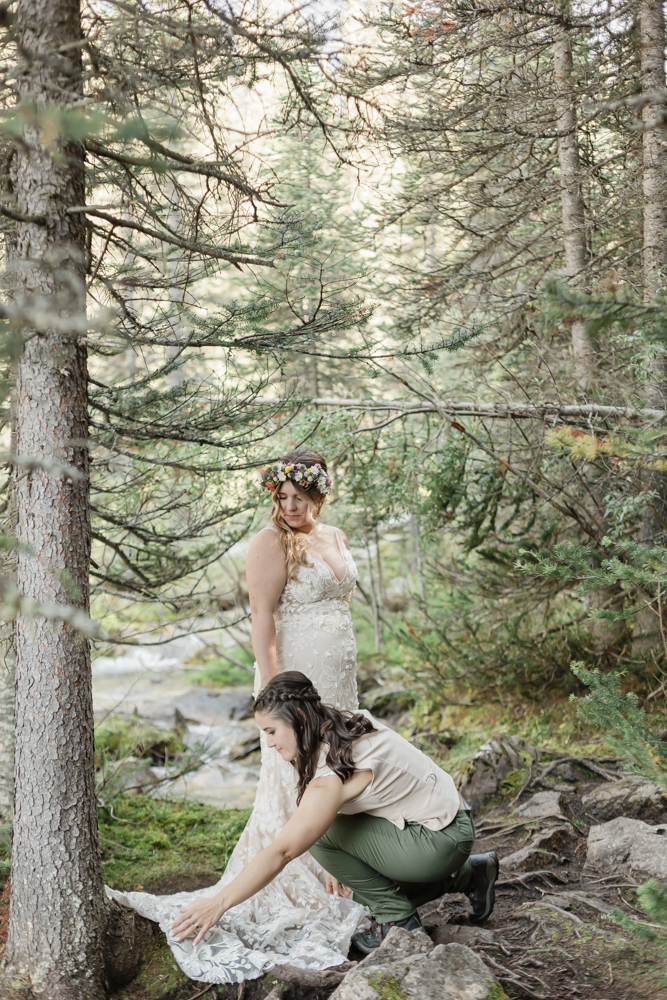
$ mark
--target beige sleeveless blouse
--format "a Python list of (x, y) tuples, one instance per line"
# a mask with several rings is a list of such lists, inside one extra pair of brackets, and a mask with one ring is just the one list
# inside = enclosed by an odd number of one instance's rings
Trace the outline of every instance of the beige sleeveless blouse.
[[(344, 804), (338, 812), (349, 815), (363, 812), (387, 819), (402, 830), (408, 822), (419, 823), (432, 830), (441, 830), (453, 821), (460, 807), (459, 795), (452, 777), (438, 766), (427, 756), (395, 732), (376, 719), (366, 709), (360, 712), (371, 720), (377, 731), (365, 735), (353, 743), (353, 758), (356, 771), (372, 770), (373, 780), (360, 796)], [(314, 777), (323, 777), (334, 773), (326, 766), (326, 748), (322, 748)]]

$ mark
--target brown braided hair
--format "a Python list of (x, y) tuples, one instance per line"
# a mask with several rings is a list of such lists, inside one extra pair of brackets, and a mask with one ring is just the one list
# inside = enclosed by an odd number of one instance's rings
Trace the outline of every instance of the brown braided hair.
[(296, 760), (291, 762), (297, 771), (297, 804), (301, 800), (306, 788), (314, 776), (318, 761), (320, 745), (327, 744), (326, 765), (345, 782), (354, 774), (355, 769), (352, 754), (352, 743), (365, 734), (376, 731), (371, 721), (362, 714), (339, 710), (323, 703), (318, 692), (306, 675), (299, 671), (285, 671), (275, 676), (258, 694), (253, 703), (253, 713), (262, 712), (286, 722), (295, 732), (297, 748)]

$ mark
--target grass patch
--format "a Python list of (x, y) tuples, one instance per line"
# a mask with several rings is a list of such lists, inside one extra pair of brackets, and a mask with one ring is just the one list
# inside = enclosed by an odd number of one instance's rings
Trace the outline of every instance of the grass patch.
[(223, 870), (246, 823), (251, 810), (224, 810), (186, 800), (156, 800), (145, 795), (119, 797), (113, 804), (114, 817), (105, 807), (99, 810), (100, 838), (104, 879), (107, 884), (117, 889), (149, 891), (172, 879), (198, 872), (218, 872)]
[[(208, 655), (204, 658), (200, 652), (186, 662), (190, 665), (201, 665), (201, 671), (193, 672), (191, 677), (192, 683), (214, 688), (237, 685), (252, 686), (254, 677), (252, 672), (221, 657)], [(243, 650), (236, 649), (235, 657), (243, 662), (247, 661), (249, 667), (253, 667), (249, 657)]]

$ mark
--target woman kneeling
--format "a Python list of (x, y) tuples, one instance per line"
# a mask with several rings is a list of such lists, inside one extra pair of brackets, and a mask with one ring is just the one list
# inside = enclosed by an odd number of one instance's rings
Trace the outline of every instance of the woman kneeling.
[(298, 808), (271, 845), (260, 852), (236, 879), (214, 896), (187, 905), (171, 928), (179, 940), (196, 933), (196, 944), (227, 910), (244, 901), (269, 883), (289, 862), (308, 850), (327, 871), (327, 891), (342, 893), (369, 907), (374, 918), (370, 927), (353, 935), (353, 943), (366, 954), (378, 947), (392, 925), (413, 929), (420, 925), (417, 907), (446, 893), (463, 892), (470, 897), (470, 919), (477, 922), (489, 916), (494, 904), (498, 862), (495, 852), (471, 856), (475, 833), (470, 811), (459, 794), (450, 775), (435, 765), (427, 756), (366, 712), (343, 712), (323, 703), (310, 680), (299, 671), (284, 671), (273, 678), (254, 700), (254, 714), (258, 725), (266, 734), (269, 745), (294, 766), (297, 774)]

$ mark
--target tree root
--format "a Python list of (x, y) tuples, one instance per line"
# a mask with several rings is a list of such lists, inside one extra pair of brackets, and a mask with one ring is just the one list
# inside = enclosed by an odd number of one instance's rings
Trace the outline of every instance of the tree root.
[[(484, 962), (493, 968), (495, 976), (499, 981), (512, 987), (533, 1000), (548, 1000), (548, 996), (544, 994), (538, 993), (513, 971), (503, 966), (486, 953), (482, 957)], [(527, 974), (529, 978), (534, 979), (542, 986), (546, 988), (546, 986), (539, 977)]]
[(105, 968), (108, 981), (111, 989), (117, 989), (129, 983), (137, 974), (145, 953), (155, 940), (158, 929), (156, 924), (114, 901), (109, 901), (107, 910), (108, 916), (105, 930), (104, 953)]
[(511, 878), (501, 879), (496, 882), (496, 887), (503, 887), (520, 886), (524, 888), (531, 888), (527, 883), (534, 879), (544, 882), (549, 888), (553, 888), (552, 881), (560, 885), (565, 885), (569, 883), (568, 878), (560, 875), (550, 870), (534, 870)]
[(304, 987), (326, 987), (339, 984), (344, 979), (346, 974), (359, 963), (353, 962), (347, 962), (323, 971), (299, 969), (288, 965), (280, 966), (275, 966), (270, 970), (270, 974), (281, 981)]

